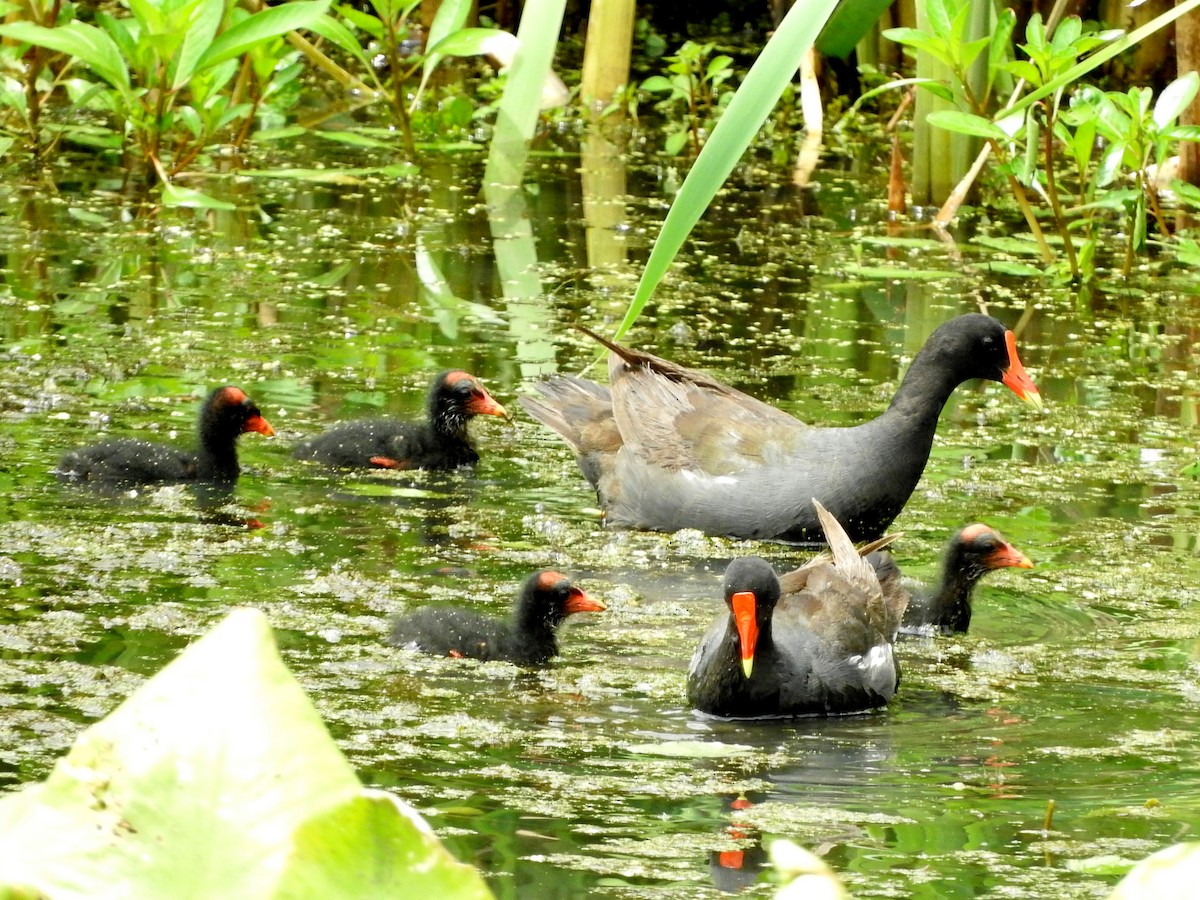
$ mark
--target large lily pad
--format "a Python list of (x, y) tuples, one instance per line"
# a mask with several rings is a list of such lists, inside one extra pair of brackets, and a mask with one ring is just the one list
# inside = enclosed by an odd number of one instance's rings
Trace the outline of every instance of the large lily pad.
[(34, 892), (51, 897), (128, 898), (177, 896), (278, 897), (409, 895), (422, 891), (436, 897), (475, 898), (491, 896), (477, 872), (452, 859), (419, 816), (392, 795), (365, 790), (333, 742), (307, 696), (279, 658), (266, 618), (257, 610), (238, 610), (151, 679), (110, 715), (84, 732), (46, 780), (0, 801), (0, 894)]
[(1200, 879), (1200, 843), (1192, 842), (1166, 847), (1137, 864), (1116, 887), (1108, 900), (1140, 900), (1144, 898), (1157, 898), (1163, 900), (1196, 896), (1196, 887)]

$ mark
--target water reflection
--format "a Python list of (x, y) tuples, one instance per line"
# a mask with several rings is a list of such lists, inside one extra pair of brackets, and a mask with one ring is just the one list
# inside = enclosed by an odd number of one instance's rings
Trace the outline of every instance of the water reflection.
[[(987, 252), (964, 229), (956, 245), (878, 243), (871, 167), (818, 173), (819, 187), (804, 192), (739, 183), (705, 219), (630, 342), (696, 367), (817, 424), (856, 424), (884, 409), (910, 358), (938, 323), (983, 304), (1022, 328), (1021, 349), (1049, 407), (1037, 417), (1000, 398), (997, 385), (965, 386), (947, 406), (926, 476), (897, 524), (904, 570), (925, 581), (935, 574), (946, 533), (968, 521), (987, 520), (1030, 554), (1039, 568), (1020, 579), (999, 574), (980, 589), (968, 636), (900, 643), (904, 682), (892, 707), (875, 715), (778, 723), (723, 723), (694, 716), (683, 703), (687, 658), (719, 607), (720, 571), (732, 556), (765, 552), (781, 571), (806, 558), (792, 550), (702, 537), (605, 532), (568, 451), (530, 424), (477, 434), (483, 459), (473, 473), (348, 477), (294, 464), (290, 445), (336, 417), (419, 414), (430, 374), (453, 365), (477, 372), (505, 401), (543, 370), (577, 371), (585, 357), (566, 325), (616, 314), (660, 219), (670, 172), (658, 162), (627, 168), (598, 142), (585, 159), (541, 157), (506, 219), (488, 216), (471, 163), (432, 158), (420, 178), (304, 186), (271, 180), (239, 185), (249, 211), (206, 220), (179, 209), (151, 221), (124, 216), (125, 199), (83, 166), (55, 199), (11, 185), (3, 194), (0, 320), (7, 383), (0, 387), (0, 541), (8, 564), (0, 626), (1, 779), (7, 784), (42, 776), (81, 725), (100, 716), (178, 648), (235, 604), (262, 605), (278, 629), (285, 653), (363, 777), (414, 802), (460, 856), (484, 867), (501, 897), (702, 895), (735, 880), (749, 897), (772, 892), (747, 876), (761, 862), (759, 838), (787, 834), (821, 850), (859, 897), (908, 895), (1045, 897), (1103, 894), (1109, 881), (1066, 864), (1110, 852), (1134, 856), (1176, 839), (1196, 822), (1200, 622), (1200, 482), (1177, 474), (1196, 454), (1198, 305), (1189, 292), (1146, 283), (1144, 297), (1108, 283), (1083, 303), (1058, 288), (986, 273)], [(193, 384), (248, 383), (280, 437), (244, 448), (245, 474), (232, 497), (200, 498), (179, 489), (114, 500), (56, 486), (49, 470), (89, 423), (132, 397)], [(566, 571), (611, 604), (605, 616), (569, 628), (558, 660), (543, 673), (412, 658), (383, 644), (391, 616), (424, 602), (459, 602), (502, 615), (521, 576), (544, 564)], [(633, 752), (641, 743), (744, 744), (746, 752), (712, 760)], [(939, 279), (901, 280), (870, 271), (887, 266), (938, 271)], [(1047, 799), (1058, 802), (1053, 834), (1040, 833)]]

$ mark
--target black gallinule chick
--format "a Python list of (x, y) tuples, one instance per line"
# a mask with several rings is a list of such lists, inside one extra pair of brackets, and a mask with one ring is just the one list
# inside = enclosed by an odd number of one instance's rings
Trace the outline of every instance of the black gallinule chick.
[(769, 563), (757, 557), (735, 558), (727, 568), (724, 581), (725, 601), (730, 610), (713, 624), (692, 658), (688, 676), (688, 702), (701, 711), (722, 717), (751, 717), (855, 713), (887, 704), (899, 684), (899, 667), (893, 652), (893, 641), (903, 615), (905, 598), (901, 592), (884, 593), (872, 565), (859, 554), (838, 522), (820, 503), (812, 500), (833, 556), (822, 555), (784, 577), (788, 597), (781, 601), (781, 581)]
[(461, 370), (452, 370), (439, 374), (431, 384), (427, 404), (428, 421), (416, 423), (392, 419), (365, 419), (337, 425), (298, 447), (293, 454), (297, 459), (312, 460), (338, 467), (404, 469), (451, 469), (476, 463), (480, 459), (467, 431), (468, 421), (475, 415), (509, 416), (504, 407), (497, 403), (475, 377)]
[(1001, 381), (1021, 398), (1040, 408), (1041, 397), (1018, 357), (1013, 333), (989, 315), (972, 314), (958, 317), (935, 329), (913, 361), (887, 410), (871, 421), (852, 427), (813, 427), (705, 375), (651, 355), (627, 349), (582, 329), (609, 348), (609, 388), (572, 376), (556, 376), (538, 385), (542, 397), (520, 399), (529, 414), (561, 435), (576, 453), (582, 473), (595, 486), (608, 525), (666, 531), (689, 528), (742, 538), (816, 542), (822, 535), (810, 498), (820, 497), (854, 541), (879, 537), (906, 504), (926, 465), (941, 409), (957, 385), (973, 377)]
[(56, 471), (65, 480), (136, 484), (175, 482), (212, 482), (232, 484), (240, 474), (235, 443), (240, 434), (251, 431), (270, 436), (275, 432), (248, 396), (239, 387), (225, 386), (212, 390), (202, 406), (198, 422), (199, 450), (193, 453), (162, 444), (135, 439), (117, 439), (69, 451), (62, 458)]
[(571, 584), (567, 577), (555, 571), (545, 570), (529, 576), (522, 586), (509, 621), (505, 622), (471, 610), (447, 607), (423, 607), (396, 620), (388, 640), (396, 646), (409, 647), (436, 655), (505, 661), (524, 666), (542, 665), (558, 654), (556, 630), (565, 618), (574, 613), (604, 611), (605, 605)]
[[(904, 585), (911, 596), (902, 621), (902, 631), (926, 634), (936, 630), (944, 634), (967, 632), (971, 616), (971, 594), (977, 582), (989, 572), (1006, 567), (1033, 568), (1033, 564), (1026, 555), (1009, 543), (996, 531), (984, 524), (976, 523), (964, 527), (949, 541), (944, 558), (942, 579), (939, 586)], [(888, 553), (872, 553), (866, 558), (874, 567), (882, 583), (897, 578), (900, 573)]]

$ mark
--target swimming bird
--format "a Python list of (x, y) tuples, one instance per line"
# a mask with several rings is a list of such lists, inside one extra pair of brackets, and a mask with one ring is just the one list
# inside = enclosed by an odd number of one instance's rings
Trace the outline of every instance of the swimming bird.
[(575, 453), (582, 473), (596, 490), (608, 526), (670, 531), (689, 528), (741, 538), (820, 542), (821, 530), (811, 498), (819, 496), (854, 541), (879, 537), (907, 503), (927, 463), (941, 409), (957, 385), (973, 377), (997, 380), (1039, 409), (1042, 398), (1018, 357), (1014, 333), (990, 316), (969, 313), (937, 327), (916, 356), (886, 411), (870, 421), (853, 427), (814, 427), (706, 375), (649, 354), (630, 349), (580, 328), (609, 349), (609, 387), (573, 376), (556, 375), (536, 385), (541, 397), (521, 397), (521, 404), (530, 415), (561, 435)]
[(292, 454), (295, 458), (320, 462), (334, 467), (402, 469), (450, 469), (477, 464), (479, 456), (467, 430), (468, 420), (477, 415), (509, 417), (507, 412), (472, 374), (459, 370), (450, 370), (437, 375), (430, 388), (426, 405), (427, 417), (425, 422), (411, 422), (389, 418), (374, 418), (351, 421), (334, 426), (299, 446)]
[(823, 554), (781, 579), (767, 561), (755, 556), (731, 561), (724, 576), (724, 596), (728, 611), (720, 614), (701, 642), (690, 663), (687, 684), (688, 700), (695, 709), (714, 715), (733, 718), (854, 713), (885, 705), (899, 687), (900, 669), (892, 648), (907, 598), (902, 592), (885, 592), (874, 570), (829, 511), (816, 499), (812, 500), (832, 555)]

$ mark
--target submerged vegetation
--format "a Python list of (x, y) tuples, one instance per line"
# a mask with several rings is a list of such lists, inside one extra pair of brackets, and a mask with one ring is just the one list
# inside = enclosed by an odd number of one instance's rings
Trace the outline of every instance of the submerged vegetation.
[[(529, 22), (475, 20), (467, 0), (319, 0), (0, 0), (0, 135), (2, 235), (0, 455), (0, 775), (9, 786), (43, 777), (57, 754), (233, 605), (258, 604), (359, 778), (417, 806), (459, 858), (481, 868), (499, 896), (647, 896), (734, 884), (766, 897), (764, 847), (783, 834), (817, 850), (857, 896), (997, 890), (1026, 898), (1103, 895), (1134, 862), (1195, 829), (1198, 743), (1200, 464), (1196, 460), (1200, 248), (1190, 216), (1200, 192), (1168, 175), (1171, 157), (1200, 134), (1187, 118), (1200, 78), (1186, 70), (1152, 83), (1124, 83), (1101, 65), (1199, 4), (1190, 1), (1127, 34), (1078, 18), (999, 11), (996, 28), (972, 40), (977, 3), (926, 0), (921, 21), (881, 20), (881, 4), (803, 0), (771, 30), (726, 18), (686, 30), (638, 21), (624, 83), (584, 106), (579, 25), (561, 0), (528, 0)], [(1023, 418), (984, 388), (959, 392), (902, 529), (905, 571), (932, 574), (945, 532), (982, 517), (1014, 538), (1038, 565), (1024, 579), (990, 578), (967, 637), (899, 644), (905, 683), (887, 713), (853, 719), (731, 725), (694, 716), (684, 701), (687, 660), (719, 601), (719, 574), (729, 557), (762, 554), (781, 572), (801, 561), (791, 548), (678, 533), (668, 536), (606, 531), (566, 451), (524, 423), (482, 431), (479, 472), (327, 474), (292, 462), (290, 449), (339, 418), (414, 413), (432, 372), (469, 367), (508, 403), (538, 375), (591, 361), (569, 324), (637, 333), (628, 342), (706, 370), (811, 422), (855, 425), (881, 406), (934, 326), (981, 303), (1015, 329), (1048, 408)], [(279, 434), (245, 448), (246, 477), (215, 502), (172, 487), (103, 496), (56, 485), (52, 461), (97, 433), (184, 432), (202, 390), (231, 380), (248, 387)], [(580, 623), (552, 668), (523, 673), (501, 663), (412, 658), (384, 643), (391, 619), (435, 600), (502, 612), (521, 574), (548, 565), (595, 581), (609, 608), (602, 623)], [(985, 151), (974, 181), (938, 215), (924, 203), (902, 212), (911, 134), (932, 127)], [(795, 75), (806, 50), (889, 44), (897, 65), (868, 71), (817, 62), (806, 86)], [(954, 107), (913, 120), (910, 87)], [(803, 133), (819, 137), (824, 159), (802, 175)], [(893, 79), (931, 58), (943, 66), (938, 76)], [(334, 843), (313, 827), (305, 839), (321, 858)], [(569, 90), (542, 71), (552, 57)], [(345, 813), (368, 826), (378, 807)], [(809, 859), (782, 866), (801, 878)]]

